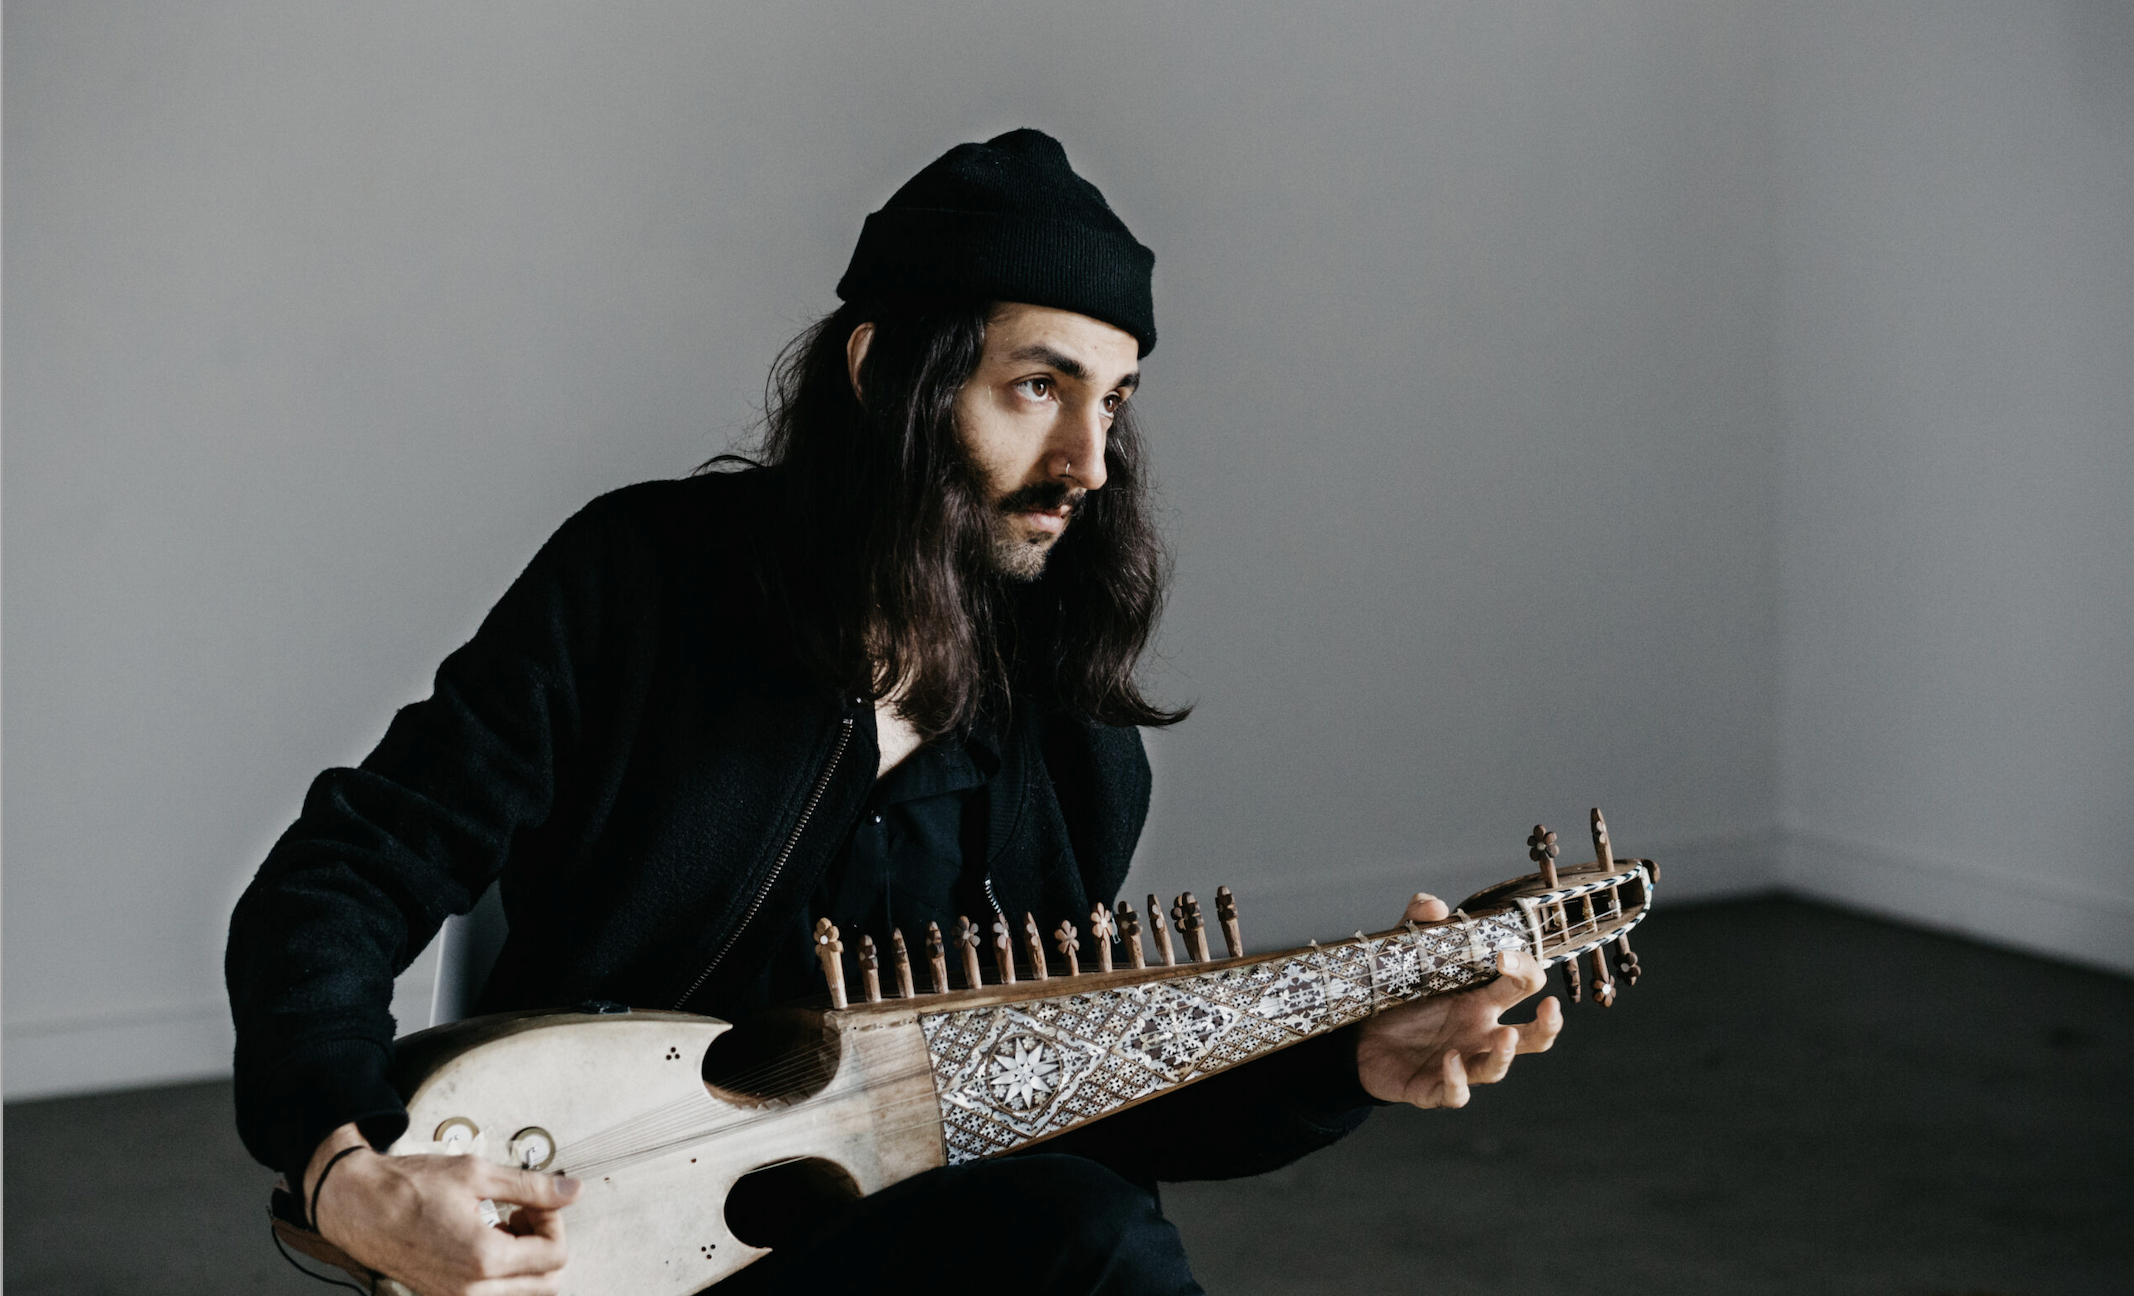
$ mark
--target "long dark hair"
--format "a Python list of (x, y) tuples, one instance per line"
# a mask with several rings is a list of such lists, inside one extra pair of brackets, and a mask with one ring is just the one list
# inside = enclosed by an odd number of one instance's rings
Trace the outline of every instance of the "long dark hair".
[[(1189, 709), (1165, 710), (1142, 693), (1136, 675), (1163, 603), (1170, 562), (1148, 513), (1142, 441), (1129, 404), (1111, 425), (1106, 452), (1107, 483), (1086, 496), (1037, 580), (1016, 583), (992, 567), (993, 513), (982, 478), (963, 450), (953, 415), (958, 393), (979, 366), (991, 305), (976, 301), (850, 302), (804, 331), (783, 350), (767, 382), (762, 441), (750, 456), (723, 455), (705, 466), (756, 463), (774, 473), (785, 519), (776, 584), (792, 616), (803, 658), (835, 686), (878, 699), (897, 692), (899, 712), (927, 737), (967, 726), (989, 705), (1007, 704), (1026, 688), (1040, 689), (1065, 708), (1099, 724), (1162, 726), (1184, 719)], [(864, 403), (849, 380), (846, 341), (863, 322), (875, 329), (859, 374)]]

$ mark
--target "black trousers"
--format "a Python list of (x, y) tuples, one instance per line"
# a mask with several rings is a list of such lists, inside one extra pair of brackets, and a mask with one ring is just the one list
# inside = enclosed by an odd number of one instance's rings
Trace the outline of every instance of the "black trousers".
[(1007, 1291), (1022, 1296), (1200, 1296), (1176, 1228), (1164, 1218), (1154, 1195), (1094, 1161), (1070, 1155), (1038, 1154), (936, 1169), (829, 1212), (817, 1225), (755, 1264), (710, 1289), (713, 1296), (834, 1290), (877, 1291)]

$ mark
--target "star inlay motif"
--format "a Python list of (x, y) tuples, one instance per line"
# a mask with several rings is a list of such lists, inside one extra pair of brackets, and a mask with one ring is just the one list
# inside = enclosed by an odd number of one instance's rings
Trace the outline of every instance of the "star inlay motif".
[(997, 1048), (991, 1060), (988, 1083), (998, 1099), (1016, 1110), (1026, 1110), (1037, 1105), (1056, 1088), (1059, 1064), (1051, 1049), (1042, 1042), (1027, 1036), (1019, 1036)]

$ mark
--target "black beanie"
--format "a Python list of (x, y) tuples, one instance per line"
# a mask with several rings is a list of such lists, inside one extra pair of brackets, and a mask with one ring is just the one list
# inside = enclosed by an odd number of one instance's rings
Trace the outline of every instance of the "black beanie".
[(849, 266), (836, 288), (840, 299), (961, 296), (1058, 308), (1090, 316), (1134, 335), (1144, 357), (1156, 344), (1151, 288), (1154, 253), (1136, 241), (1096, 188), (1073, 171), (1059, 142), (1036, 129), (1018, 129), (984, 142), (959, 144), (917, 174), (866, 220)]

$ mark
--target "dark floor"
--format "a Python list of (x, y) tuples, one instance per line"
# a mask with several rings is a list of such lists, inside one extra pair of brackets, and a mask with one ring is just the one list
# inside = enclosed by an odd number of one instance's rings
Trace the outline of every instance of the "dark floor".
[[(1762, 901), (1665, 911), (1640, 934), (1646, 979), (1612, 1011), (1580, 1006), (1556, 1052), (1520, 1061), (1511, 1078), (1459, 1112), (1382, 1111), (1345, 1143), (1271, 1177), (1165, 1190), (1203, 1280), (1212, 1293), (1751, 1293), (2062, 1294), (2134, 1292), (2134, 983), (1793, 902)], [(269, 1244), (262, 1211), (267, 1176), (245, 1158), (231, 1131), (225, 1083), (14, 1105), (5, 1110), (5, 1276), (16, 1295), (328, 1291), (288, 1270)]]

